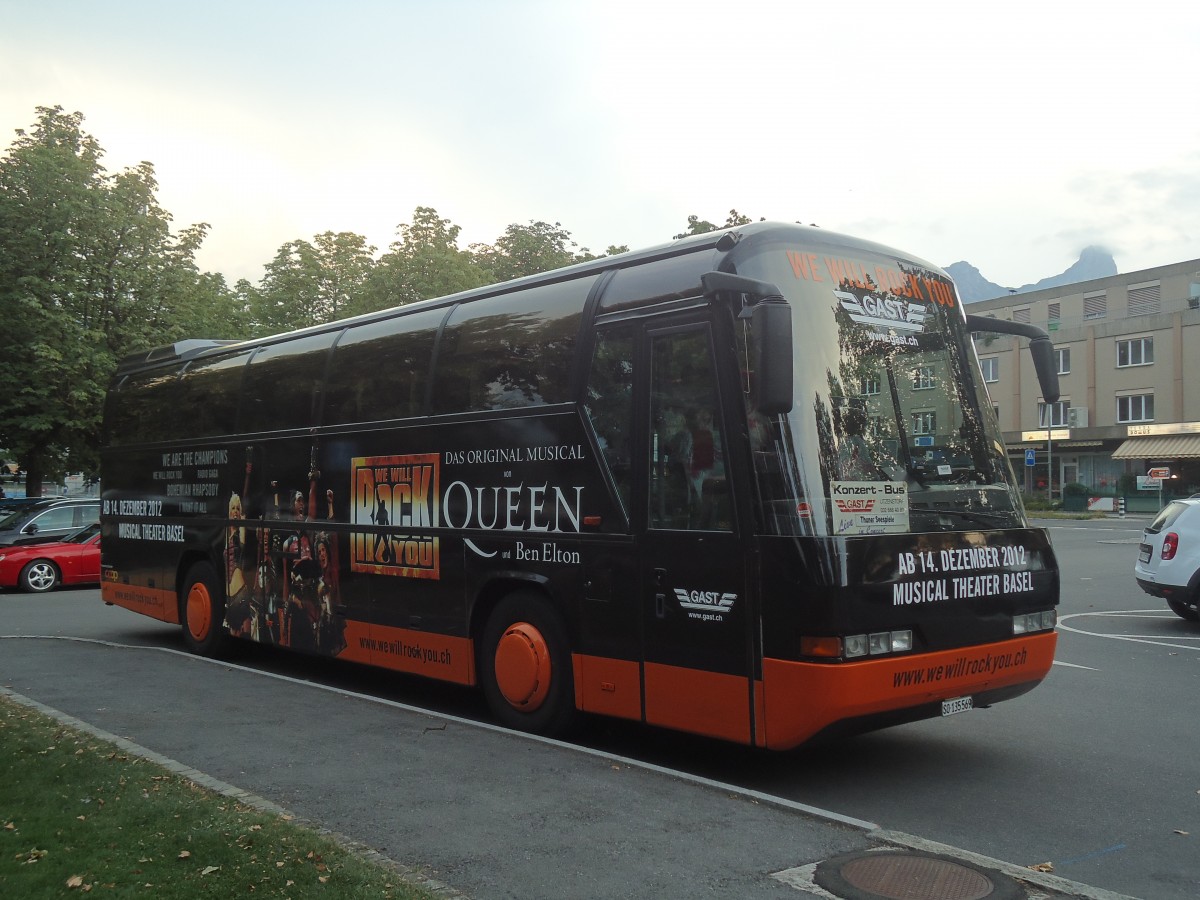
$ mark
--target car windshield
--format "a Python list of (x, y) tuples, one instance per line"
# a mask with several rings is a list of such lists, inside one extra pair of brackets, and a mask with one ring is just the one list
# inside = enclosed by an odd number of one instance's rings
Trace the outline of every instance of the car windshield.
[(0, 509), (0, 528), (11, 528), (17, 521), (28, 509), (24, 507), (16, 507), (14, 508), (4, 508)]

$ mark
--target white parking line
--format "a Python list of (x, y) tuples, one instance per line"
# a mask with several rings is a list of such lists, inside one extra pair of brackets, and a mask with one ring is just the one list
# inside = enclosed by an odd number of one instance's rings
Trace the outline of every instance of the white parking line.
[(1157, 619), (1162, 618), (1173, 619), (1175, 616), (1163, 615), (1160, 609), (1151, 610), (1131, 610), (1104, 612), (1095, 612), (1071, 614), (1059, 618), (1058, 627), (1063, 630), (1082, 635), (1151, 645), (1191, 651), (1200, 649), (1200, 633), (1196, 636), (1175, 636), (1171, 640), (1196, 641), (1193, 645), (1173, 643), (1149, 638), (1143, 635), (1115, 634), (1108, 634), (1085, 630), (1065, 624), (1068, 620), (1084, 618), (1118, 618)]

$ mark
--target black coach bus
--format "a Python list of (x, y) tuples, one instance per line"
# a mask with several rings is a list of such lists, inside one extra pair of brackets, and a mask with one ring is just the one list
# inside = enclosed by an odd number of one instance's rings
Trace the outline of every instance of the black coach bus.
[(1029, 526), (973, 350), (970, 332), (1001, 329), (1030, 336), (1045, 401), (1057, 396), (1049, 340), (1035, 328), (965, 315), (949, 277), (937, 267), (886, 247), (802, 226), (758, 223), (361, 317), (247, 342), (185, 341), (123, 360), (107, 393), (102, 478), (103, 600), (181, 626), (190, 650), (218, 656), (235, 637), (481, 687), (498, 721), (527, 730), (559, 734), (582, 710), (769, 748), (983, 706), (1030, 691), (1052, 666), (1059, 579), (1047, 534)]

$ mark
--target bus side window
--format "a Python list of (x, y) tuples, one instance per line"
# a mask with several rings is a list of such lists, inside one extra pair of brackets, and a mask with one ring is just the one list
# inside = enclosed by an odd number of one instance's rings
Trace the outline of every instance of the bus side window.
[(294, 428), (304, 428), (316, 425), (319, 392), (324, 379), (328, 351), (340, 331), (330, 331), (262, 347), (252, 358), (246, 371), (238, 430), (251, 433)]
[(650, 528), (727, 531), (732, 529), (732, 513), (724, 462), (723, 441), (711, 350), (706, 331), (692, 330), (652, 338), (651, 429)]
[(106, 416), (105, 427), (107, 440), (115, 446), (156, 440), (163, 431), (170, 433), (184, 423), (183, 412), (189, 408), (179, 402), (179, 364), (132, 375), (121, 384), (115, 400), (111, 397), (108, 403), (111, 413)]
[(337, 343), (331, 363), (323, 418), (326, 425), (377, 421), (416, 416), (423, 413), (437, 330), (446, 313), (444, 307), (351, 326)]
[(492, 298), (484, 303), (462, 302), (448, 318), (440, 340), (432, 399), (432, 414), (519, 408), (565, 402), (571, 399), (571, 364), (585, 301), (598, 275), (562, 283), (540, 286)]
[(237, 429), (239, 404), (241, 399), (243, 375), (252, 350), (241, 350), (232, 354), (205, 359), (188, 365), (181, 376), (179, 406), (188, 412), (186, 427), (176, 433), (175, 437), (196, 436), (209, 436), (234, 433)]
[(633, 421), (633, 334), (631, 328), (625, 327), (600, 334), (597, 339), (586, 391), (585, 408), (620, 498), (627, 512), (631, 509), (632, 481), (631, 458), (631, 441)]

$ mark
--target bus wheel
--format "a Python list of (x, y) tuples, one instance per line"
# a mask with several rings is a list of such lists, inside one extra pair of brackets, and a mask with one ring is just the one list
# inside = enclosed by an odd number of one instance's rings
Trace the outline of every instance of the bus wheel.
[(198, 563), (189, 569), (184, 582), (181, 610), (181, 619), (185, 644), (191, 652), (207, 657), (222, 657), (227, 648), (228, 635), (224, 627), (224, 606), (221, 592), (212, 566), (207, 563)]
[(576, 721), (576, 712), (569, 644), (561, 619), (545, 599), (531, 592), (517, 592), (503, 599), (491, 615), (485, 628), (479, 652), (479, 670), (486, 699), (495, 717), (507, 726), (544, 735), (563, 735)]

